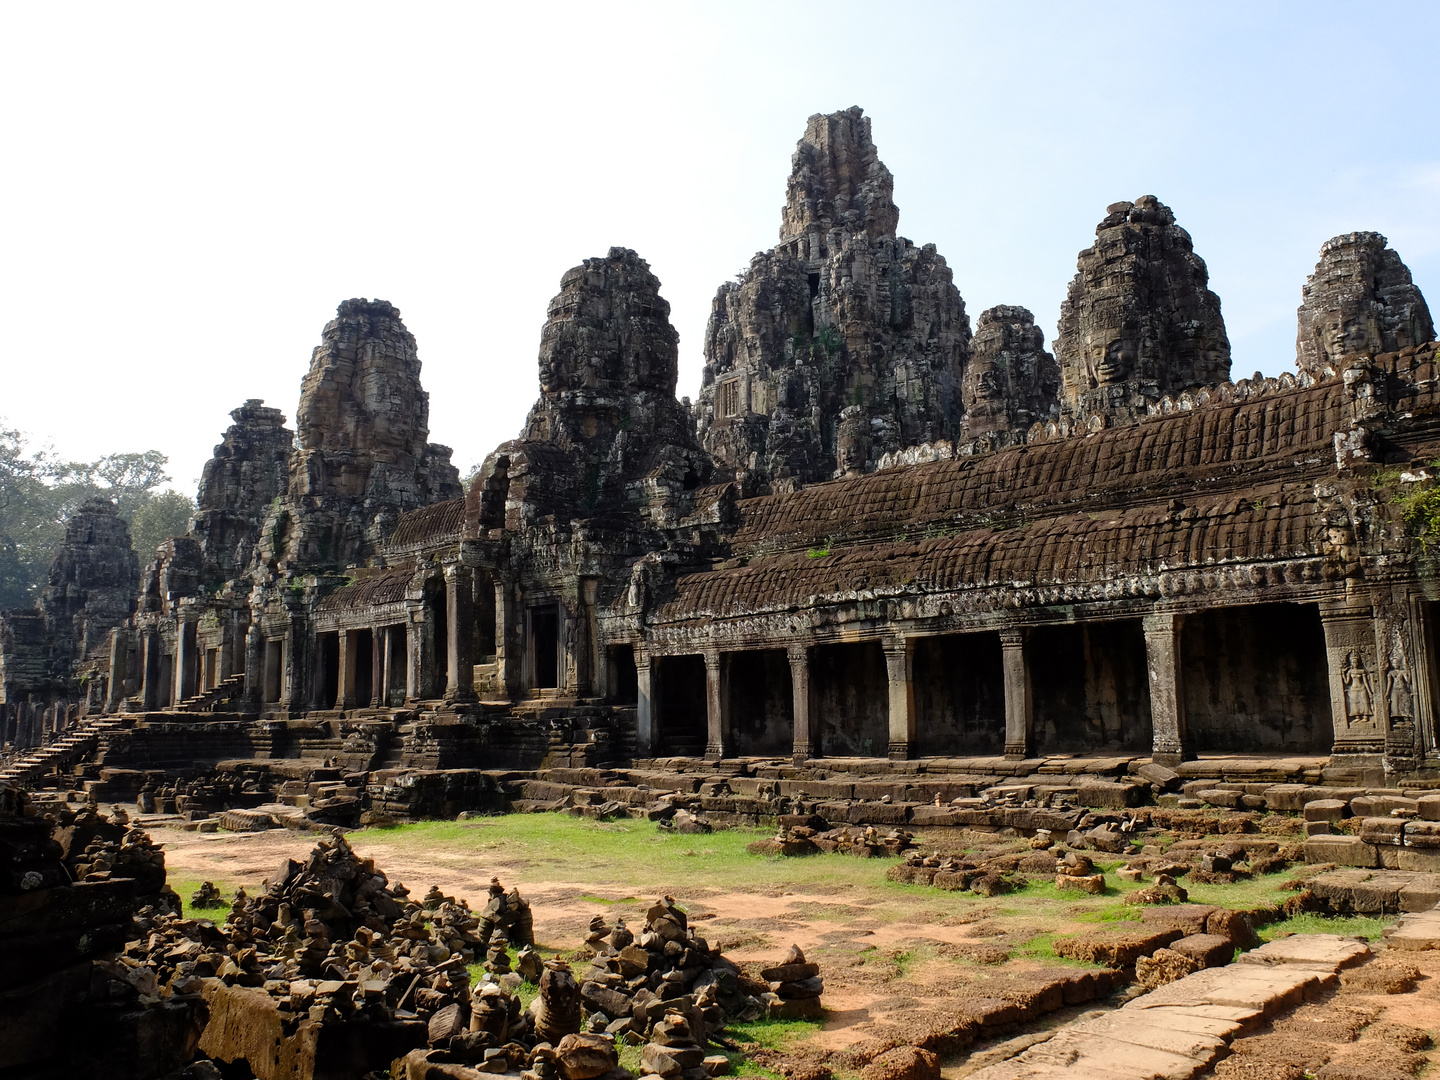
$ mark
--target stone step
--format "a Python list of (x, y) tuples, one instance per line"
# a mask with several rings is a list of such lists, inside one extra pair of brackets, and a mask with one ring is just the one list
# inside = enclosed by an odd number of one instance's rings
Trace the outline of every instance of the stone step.
[(1102, 1080), (1188, 1080), (1207, 1070), (1228, 1051), (1230, 1042), (1278, 1013), (1337, 984), (1339, 970), (1364, 961), (1371, 954), (1367, 945), (1335, 935), (1294, 935), (1242, 955), (1241, 960), (1231, 966), (1201, 970), (1133, 1000), (1117, 1011), (1059, 1028), (1054, 1035), (1001, 1062), (986, 1066), (970, 1074), (969, 1080), (1058, 1080), (1063, 1077), (1093, 1077)]

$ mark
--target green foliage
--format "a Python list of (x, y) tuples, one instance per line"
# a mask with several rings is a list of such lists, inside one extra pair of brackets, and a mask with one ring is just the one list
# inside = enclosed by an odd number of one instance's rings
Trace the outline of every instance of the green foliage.
[(1329, 916), (1306, 912), (1260, 927), (1259, 934), (1263, 941), (1270, 941), (1287, 934), (1333, 934), (1352, 937), (1362, 937), (1369, 941), (1375, 941), (1380, 938), (1385, 927), (1395, 922), (1397, 916)]
[(169, 538), (182, 535), (187, 531), (190, 519), (195, 512), (195, 503), (191, 498), (177, 491), (167, 490), (156, 493), (138, 505), (130, 519), (132, 545), (143, 565), (149, 561), (158, 547)]
[(814, 559), (825, 557), (832, 553), (837, 544), (837, 538), (832, 535), (826, 539), (823, 545), (807, 550), (807, 557)]
[(814, 337), (815, 346), (820, 349), (827, 358), (832, 356), (839, 352), (842, 342), (837, 329), (832, 325), (822, 325), (816, 329)]
[[(148, 510), (143, 522), (146, 548), (137, 537), (134, 545), (143, 565), (153, 553), (155, 543), (149, 539), (180, 517), (179, 502), (191, 505), (186, 497), (158, 490), (171, 479), (165, 472), (166, 457), (158, 451), (110, 454), (91, 462), (64, 462), (47, 446), (34, 447), (29, 436), (0, 422), (0, 609), (29, 607), (45, 583), (56, 544), (63, 538), (66, 520), (86, 501), (95, 497), (110, 498), (135, 533), (135, 515)], [(160, 508), (149, 509), (157, 499), (164, 500)], [(189, 509), (182, 516), (188, 521)]]

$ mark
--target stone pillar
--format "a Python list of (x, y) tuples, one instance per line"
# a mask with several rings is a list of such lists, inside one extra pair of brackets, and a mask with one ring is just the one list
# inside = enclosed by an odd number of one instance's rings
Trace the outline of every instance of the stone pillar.
[(140, 703), (143, 708), (153, 709), (160, 700), (160, 636), (153, 626), (147, 626), (140, 634)]
[(1153, 738), (1152, 758), (1155, 763), (1172, 768), (1195, 755), (1188, 731), (1181, 651), (1181, 634), (1183, 615), (1172, 613), (1154, 613), (1143, 617)]
[(474, 682), (473, 635), (473, 588), (470, 569), (459, 565), (453, 565), (445, 568), (447, 627), (447, 664), (448, 672), (445, 700), (449, 702), (475, 701)]
[(1030, 756), (1034, 748), (1034, 719), (1033, 692), (1025, 646), (1025, 631), (1019, 627), (1000, 630), (1005, 700), (1005, 757), (1015, 759), (1022, 759)]
[(123, 686), (126, 675), (126, 663), (128, 656), (128, 634), (124, 627), (117, 627), (111, 630), (109, 657), (109, 676), (106, 699), (105, 712), (110, 713), (118, 712), (124, 695)]
[(716, 650), (707, 650), (704, 654), (706, 674), (707, 728), (706, 760), (714, 761), (725, 757), (728, 749), (729, 721), (728, 708), (728, 665), (725, 658)]
[(385, 707), (386, 703), (385, 697), (386, 693), (388, 668), (388, 627), (374, 627), (371, 632), (371, 692), (370, 707), (375, 708)]
[(246, 632), (244, 641), (245, 657), (245, 674), (244, 695), (246, 700), (252, 703), (263, 703), (267, 676), (266, 667), (266, 655), (268, 651), (263, 633), (257, 624), (251, 623)]
[(1333, 754), (1383, 754), (1388, 730), (1382, 669), (1376, 654), (1376, 631), (1371, 607), (1337, 606), (1321, 605), (1328, 668), (1334, 737)]
[(302, 680), (305, 672), (297, 654), (297, 644), (303, 640), (294, 620), (287, 624), (286, 631), (281, 641), (280, 658), (280, 694), (276, 704), (279, 711), (289, 713), (293, 710), (297, 693), (303, 693)]
[(891, 760), (906, 760), (912, 755), (915, 742), (916, 722), (913, 680), (913, 650), (911, 642), (903, 637), (885, 640), (883, 647), (886, 661), (889, 693), (889, 732), (888, 755)]
[(633, 646), (637, 676), (637, 755), (644, 757), (653, 756), (657, 740), (657, 716), (651, 658), (638, 643)]
[(792, 686), (793, 736), (793, 758), (798, 763), (814, 755), (815, 751), (810, 709), (810, 680), (808, 647), (793, 643), (787, 650)]
[(177, 707), (187, 698), (196, 693), (193, 675), (195, 664), (196, 636), (196, 623), (182, 619), (177, 621), (172, 675), (174, 688), (172, 702)]
[(423, 614), (417, 610), (411, 612), (405, 625), (406, 637), (406, 703), (419, 701), (420, 691), (423, 625)]
[(355, 678), (356, 660), (355, 651), (359, 644), (359, 635), (353, 630), (340, 630), (340, 676), (334, 681), (338, 689), (333, 702), (326, 702), (322, 708), (349, 709), (355, 707)]
[(522, 653), (515, 638), (519, 631), (516, 616), (518, 605), (513, 590), (503, 579), (495, 582), (496, 646), (497, 675), (503, 691), (509, 700), (515, 700), (521, 696), (523, 679), (520, 661)]

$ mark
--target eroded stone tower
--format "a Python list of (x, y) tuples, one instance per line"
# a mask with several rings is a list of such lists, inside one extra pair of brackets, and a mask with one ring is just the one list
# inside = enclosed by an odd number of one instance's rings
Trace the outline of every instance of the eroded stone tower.
[(234, 421), (204, 467), (197, 494), (197, 509), (190, 532), (199, 541), (205, 576), (213, 581), (228, 581), (244, 574), (250, 568), (264, 521), (274, 501), (285, 494), (294, 433), (285, 426), (285, 416), (277, 409), (266, 407), (260, 399), (250, 399), (230, 414)]
[(962, 381), (962, 396), (965, 406), (961, 438), (978, 443), (985, 449), (998, 449), (1021, 441), (1030, 426), (1051, 417), (1057, 408), (1061, 374), (1054, 356), (1044, 349), (1044, 335), (1027, 308), (1012, 306), (998, 306), (981, 313), (972, 343), (972, 353)]
[(899, 214), (891, 198), (893, 183), (872, 142), (870, 120), (857, 108), (811, 118), (794, 154), (778, 247), (756, 255), (739, 281), (724, 284), (715, 297), (705, 339), (706, 366), (696, 415), (703, 446), (751, 488), (781, 490), (835, 475), (868, 471), (885, 452), (959, 436), (961, 416), (960, 381), (970, 350), (970, 324), (949, 268), (931, 244), (920, 248), (894, 233)]
[(420, 364), (414, 338), (401, 322), (399, 310), (383, 300), (350, 299), (339, 306), (336, 318), (326, 326), (303, 382), (297, 416), (296, 448), (290, 457), (287, 496), (264, 530), (261, 547), (266, 557), (304, 568), (337, 569), (363, 561), (390, 535), (401, 512), (444, 499), (460, 497), (459, 478), (447, 447), (428, 443), (428, 396), (420, 384)]
[(1426, 342), (1434, 338), (1434, 324), (1424, 299), (1397, 252), (1387, 246), (1387, 238), (1376, 232), (1354, 232), (1332, 238), (1322, 246), (1319, 263), (1303, 287), (1303, 301), (1298, 310), (1297, 365), (1300, 370), (1315, 373), (1327, 364), (1335, 364), (1346, 355), (1374, 356)]
[(1168, 394), (1228, 380), (1231, 354), (1218, 297), (1208, 289), (1208, 271), (1202, 259), (1194, 253), (1191, 238), (1176, 222), (1171, 210), (1151, 195), (1135, 201), (1113, 203), (1097, 227), (1095, 244), (1079, 253), (1077, 271), (1062, 307), (1055, 349), (1062, 375), (1064, 412), (1073, 420), (1094, 425), (1130, 421), (1145, 415), (1148, 406)]
[(57, 640), (73, 642), (77, 659), (88, 655), (106, 640), (111, 629), (126, 622), (132, 611), (140, 576), (137, 556), (132, 546), (129, 528), (113, 503), (101, 497), (88, 500), (67, 520), (65, 534), (52, 559), (47, 586), (40, 599), (40, 609)]

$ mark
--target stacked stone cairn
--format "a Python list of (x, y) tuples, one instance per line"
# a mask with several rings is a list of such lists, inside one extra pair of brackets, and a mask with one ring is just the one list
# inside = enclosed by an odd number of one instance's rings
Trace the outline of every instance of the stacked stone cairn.
[(902, 862), (890, 868), (886, 875), (888, 879), (899, 883), (929, 885), (947, 891), (971, 891), (987, 897), (1002, 894), (1026, 884), (1025, 878), (1013, 877), (1014, 865), (1006, 866), (990, 860), (978, 863), (956, 856), (943, 856), (937, 852), (926, 855), (913, 848), (905, 854)]
[(904, 829), (892, 829), (883, 834), (873, 826), (843, 826), (831, 829), (823, 819), (815, 815), (782, 815), (776, 836), (747, 844), (747, 851), (753, 854), (793, 857), (827, 853), (836, 853), (865, 858), (893, 857), (913, 849), (913, 834)]
[(612, 928), (599, 917), (593, 921), (585, 943), (595, 954), (579, 988), (588, 1028), (639, 1046), (650, 1036), (654, 1025), (672, 1009), (690, 1017), (692, 1034), (703, 1046), (706, 1036), (723, 1028), (727, 1015), (763, 1016), (764, 1004), (743, 991), (739, 970), (690, 927), (685, 913), (667, 896), (653, 903), (647, 911), (645, 924), (638, 936), (620, 918)]
[(807, 961), (798, 946), (792, 945), (787, 955), (780, 964), (762, 970), (761, 977), (771, 984), (771, 991), (765, 998), (769, 1017), (779, 1019), (816, 1018), (824, 1014), (821, 999), (823, 984), (818, 965)]

